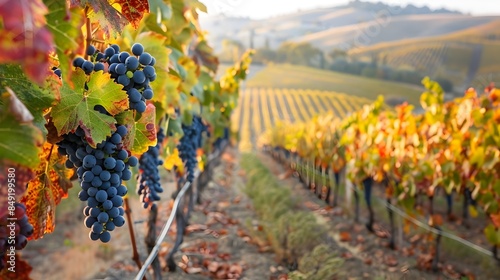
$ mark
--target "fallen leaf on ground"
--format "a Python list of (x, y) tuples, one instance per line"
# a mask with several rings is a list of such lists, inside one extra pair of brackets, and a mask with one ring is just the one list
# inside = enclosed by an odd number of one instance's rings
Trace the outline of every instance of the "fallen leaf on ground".
[(349, 232), (343, 231), (345, 232), (340, 232), (339, 237), (341, 238), (339, 238), (341, 242), (349, 242), (351, 239), (351, 234)]

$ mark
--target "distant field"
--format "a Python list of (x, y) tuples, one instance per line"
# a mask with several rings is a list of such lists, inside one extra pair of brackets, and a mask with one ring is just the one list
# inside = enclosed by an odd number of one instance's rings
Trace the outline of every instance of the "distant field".
[(375, 55), (380, 59), (384, 59), (388, 65), (395, 67), (418, 70), (432, 78), (443, 77), (452, 81), (455, 87), (469, 86), (472, 80), (496, 73), (500, 74), (500, 57), (498, 53), (500, 49), (500, 20), (445, 35), (426, 38), (401, 40), (394, 42), (387, 42), (353, 50), (348, 54), (354, 58), (361, 60), (368, 60)]
[(258, 138), (264, 131), (273, 127), (277, 121), (298, 122), (304, 121), (326, 112), (334, 112), (339, 118), (343, 118), (348, 114), (359, 109), (366, 104), (370, 104), (372, 101), (365, 98), (328, 91), (300, 89), (260, 88), (248, 88), (241, 91), (238, 106), (233, 114), (232, 124), (233, 124), (232, 130), (239, 132), (240, 143), (239, 148), (243, 151), (248, 151), (254, 148)]
[(352, 75), (300, 66), (290, 65), (271, 65), (258, 72), (246, 82), (246, 87), (271, 88), (308, 89), (317, 90), (332, 91), (369, 99), (374, 101), (379, 95), (383, 95), (386, 99), (391, 98), (404, 98), (411, 104), (418, 106), (420, 95), (423, 91), (423, 87), (414, 86), (368, 78)]

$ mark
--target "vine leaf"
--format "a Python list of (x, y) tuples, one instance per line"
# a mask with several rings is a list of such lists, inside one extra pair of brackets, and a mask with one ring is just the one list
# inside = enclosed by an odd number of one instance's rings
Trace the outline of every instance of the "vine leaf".
[(133, 111), (128, 111), (117, 116), (118, 122), (124, 124), (129, 124), (128, 127), (129, 132), (123, 141), (124, 147), (136, 156), (140, 156), (148, 150), (150, 146), (155, 146), (157, 142), (155, 121), (156, 117), (155, 106), (151, 103), (149, 103), (146, 108), (146, 112), (142, 113), (140, 119), (134, 121), (134, 115)]
[(71, 53), (83, 53), (84, 44), (83, 43), (84, 38), (81, 27), (84, 25), (84, 18), (79, 8), (74, 8), (68, 9), (65, 1), (51, 0), (45, 0), (45, 3), (49, 10), (49, 12), (46, 16), (47, 22), (47, 27), (53, 35), (60, 69), (63, 74), (62, 76), (65, 81), (69, 82), (70, 72), (72, 66)]
[[(0, 271), (0, 279), (19, 280), (31, 280), (30, 274), (32, 270), (32, 266), (26, 261), (24, 260), (18, 252), (16, 252), (15, 257), (15, 272), (9, 271), (8, 269), (4, 269)], [(3, 258), (5, 262), (9, 261), (10, 257), (6, 253)]]
[(44, 16), (47, 12), (47, 8), (41, 0), (5, 0), (0, 2), (0, 17), (2, 20), (2, 26), (0, 29), (0, 63), (18, 63), (22, 65), (24, 71), (30, 79), (40, 84), (44, 81), (49, 69), (49, 54), (53, 49), (53, 39), (51, 34), (46, 27), (46, 21)]
[(59, 91), (62, 84), (55, 74), (51, 74), (46, 77), (45, 85), (43, 87), (39, 87), (31, 83), (23, 73), (22, 69), (17, 65), (0, 65), (0, 85), (11, 88), (16, 95), (25, 105), (18, 108), (27, 108), (34, 118), (33, 123), (45, 133), (47, 132), (44, 126), (46, 122), (43, 115), (45, 109), (47, 109), (60, 99), (60, 95)]
[(175, 167), (178, 167), (178, 171), (182, 173), (183, 173), (183, 163), (181, 157), (180, 159), (179, 151), (176, 147), (175, 145), (176, 144), (171, 141), (170, 140), (167, 144), (166, 148), (164, 149), (165, 153), (165, 160), (163, 165), (167, 170), (171, 170)]
[[(12, 173), (15, 174), (15, 195), (16, 201), (19, 201), (25, 193), (27, 183), (34, 178), (35, 174), (31, 168), (23, 166), (8, 160), (0, 160), (0, 170), (3, 172), (0, 172), (0, 181), (8, 183), (8, 175)], [(7, 215), (8, 207), (8, 189), (5, 184), (4, 187), (0, 187), (0, 217)]]
[(33, 117), (29, 111), (16, 96), (13, 91), (7, 88), (7, 92), (3, 93), (0, 98), (3, 106), (0, 106), (0, 160), (6, 160), (28, 167), (36, 167), (39, 163), (38, 152), (43, 143), (43, 135), (40, 129), (36, 127), (32, 124)]
[(122, 13), (125, 18), (131, 23), (134, 28), (138, 28), (139, 23), (143, 17), (145, 13), (149, 13), (149, 4), (147, 0), (118, 0), (116, 1), (122, 8)]
[(61, 93), (61, 102), (52, 108), (51, 116), (60, 135), (68, 133), (75, 130), (79, 125), (83, 128), (86, 134), (86, 138), (88, 142), (92, 147), (96, 147), (96, 144), (105, 140), (107, 136), (110, 136), (112, 131), (116, 130), (114, 117), (99, 113), (99, 112), (93, 109), (98, 105), (103, 106), (107, 112), (114, 116), (128, 109), (128, 98), (126, 92), (121, 89), (121, 87), (112, 81), (109, 74), (106, 74), (101, 71), (92, 73), (87, 83), (88, 91), (84, 87), (87, 77), (81, 69), (77, 69), (72, 79), (78, 87), (73, 89), (68, 85), (64, 83)]
[(123, 29), (128, 23), (128, 20), (106, 0), (70, 0), (70, 7), (79, 6), (83, 8), (88, 6), (92, 8), (91, 12), (87, 15), (93, 20), (98, 21), (103, 31), (108, 35), (112, 33), (120, 33)]
[(165, 37), (155, 33), (151, 32), (146, 32), (138, 35), (135, 41), (141, 42), (147, 52), (151, 54), (156, 60), (155, 68), (157, 76), (156, 80), (151, 84), (154, 94), (153, 101), (161, 102), (162, 109), (165, 111), (168, 105), (166, 97), (168, 93), (172, 93), (177, 95), (177, 91), (168, 91), (168, 86), (170, 79), (168, 72), (169, 55), (172, 51), (164, 46)]
[(58, 154), (57, 150), (57, 146), (46, 142), (39, 156), (43, 160), (35, 170), (36, 177), (28, 183), (28, 191), (21, 201), (26, 205), (28, 218), (34, 229), (34, 234), (29, 238), (34, 239), (42, 238), (44, 234), (53, 232), (55, 225), (55, 210), (61, 199), (67, 197), (68, 191), (73, 185), (69, 179), (73, 176), (74, 170), (65, 168), (65, 163), (66, 159)]

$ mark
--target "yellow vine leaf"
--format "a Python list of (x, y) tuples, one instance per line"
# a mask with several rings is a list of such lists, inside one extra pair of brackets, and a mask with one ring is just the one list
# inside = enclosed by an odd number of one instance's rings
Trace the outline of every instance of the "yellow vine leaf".
[(179, 153), (178, 149), (174, 149), (173, 153), (172, 153), (165, 159), (164, 163), (164, 167), (168, 170), (172, 170), (174, 166), (178, 167), (179, 171), (182, 172), (183, 167), (183, 163), (179, 155)]

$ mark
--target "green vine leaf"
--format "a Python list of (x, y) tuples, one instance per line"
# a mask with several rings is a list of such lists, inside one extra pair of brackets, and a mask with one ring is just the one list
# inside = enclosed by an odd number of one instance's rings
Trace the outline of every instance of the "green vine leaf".
[[(92, 73), (87, 84), (88, 90), (84, 89), (85, 84), (87, 77), (81, 69), (77, 69), (72, 78), (77, 87), (73, 89), (68, 85), (64, 83), (61, 93), (61, 102), (54, 107), (51, 114), (54, 124), (60, 135), (68, 133), (75, 130), (79, 125), (85, 130), (87, 141), (93, 147), (104, 140), (116, 129), (114, 116), (128, 109), (128, 98), (126, 92), (122, 90), (121, 86), (115, 83), (110, 79), (110, 75), (106, 74), (101, 71)], [(98, 105), (103, 106), (112, 116), (104, 115), (93, 109)]]
[(70, 71), (72, 66), (71, 53), (74, 52), (81, 53), (84, 45), (83, 43), (84, 39), (81, 28), (84, 23), (84, 17), (83, 17), (80, 9), (67, 7), (65, 1), (51, 0), (44, 0), (45, 3), (49, 10), (49, 12), (46, 16), (48, 30), (52, 33), (54, 39), (55, 47), (59, 63), (59, 67), (61, 70), (63, 79), (69, 83)]
[(61, 83), (55, 75), (50, 75), (46, 80), (44, 88), (35, 85), (25, 76), (20, 66), (16, 65), (0, 65), (0, 84), (3, 88), (7, 86), (13, 90), (16, 94), (17, 98), (19, 98), (29, 111), (34, 118), (33, 123), (35, 125), (44, 133), (46, 133), (45, 122), (46, 124), (43, 114), (44, 110), (51, 106), (60, 99), (59, 90)]
[(17, 97), (12, 90), (9, 89), (1, 95), (1, 102), (3, 106), (0, 107), (0, 161), (8, 160), (13, 163), (28, 167), (36, 167), (40, 161), (38, 154), (43, 143), (44, 139), (41, 130), (32, 124), (33, 117), (29, 111)]

